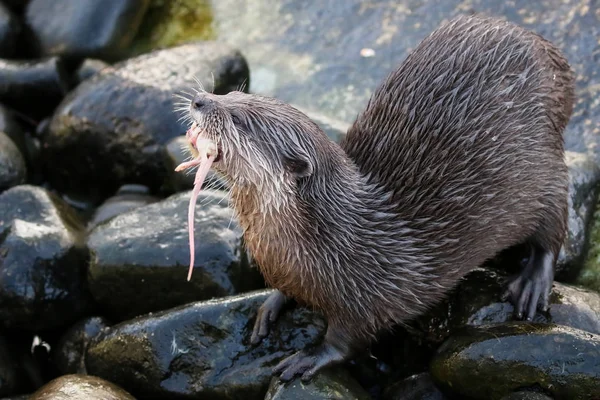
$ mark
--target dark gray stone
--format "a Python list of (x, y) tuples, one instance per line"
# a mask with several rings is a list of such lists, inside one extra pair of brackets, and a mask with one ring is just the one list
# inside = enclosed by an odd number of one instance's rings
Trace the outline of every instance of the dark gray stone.
[(560, 280), (572, 281), (576, 278), (581, 270), (589, 244), (591, 226), (598, 193), (600, 178), (600, 169), (592, 157), (588, 154), (572, 152), (566, 152), (566, 159), (569, 169), (569, 200), (568, 233), (563, 246), (559, 255), (556, 278)]
[(503, 324), (466, 329), (450, 337), (439, 349), (431, 363), (430, 372), (436, 384), (446, 392), (473, 399), (499, 399), (515, 391), (527, 388), (538, 387), (557, 399), (594, 399), (595, 394), (600, 393), (600, 335), (558, 325), (514, 322)]
[(101, 317), (89, 317), (77, 322), (63, 334), (56, 346), (52, 348), (54, 363), (61, 374), (87, 374), (85, 366), (85, 352), (90, 341), (100, 333), (103, 329), (108, 328), (109, 324), (105, 318)]
[(519, 391), (521, 392), (516, 392), (503, 397), (501, 400), (555, 400), (550, 397), (544, 394), (531, 391)]
[(78, 375), (73, 374), (71, 375), (63, 375), (49, 382), (34, 393), (30, 395), (29, 400), (136, 400), (133, 396), (115, 384), (94, 376)]
[(68, 74), (64, 63), (56, 57), (31, 60), (0, 60), (0, 98), (0, 102), (34, 119), (40, 119), (52, 113), (70, 87)]
[[(448, 297), (428, 313), (412, 321), (408, 330), (415, 336), (433, 344), (440, 344), (449, 336), (466, 325), (471, 326), (476, 326), (501, 323), (514, 320), (513, 314), (514, 310), (510, 302), (502, 302), (500, 298), (504, 288), (504, 283), (507, 277), (494, 270), (481, 268), (470, 273)], [(600, 335), (600, 294), (577, 286), (555, 282), (550, 297), (550, 307), (547, 313), (537, 312), (533, 322), (558, 324), (568, 326)]]
[(79, 67), (75, 73), (74, 82), (75, 86), (79, 84), (85, 80), (96, 74), (105, 68), (109, 67), (109, 64), (101, 60), (93, 59), (86, 59)]
[(131, 211), (144, 205), (151, 204), (160, 200), (159, 198), (148, 194), (148, 188), (142, 185), (123, 185), (114, 196), (107, 199), (97, 208), (88, 224), (88, 229), (91, 229), (98, 225), (108, 221), (118, 215)]
[(58, 190), (87, 193), (100, 193), (107, 197), (123, 184), (133, 182), (149, 186), (153, 192), (158, 191), (171, 176), (165, 165), (165, 146), (172, 138), (182, 135), (188, 128), (175, 111), (176, 95), (198, 86), (193, 78), (204, 79), (214, 74), (216, 85), (215, 92), (224, 93), (238, 86), (248, 75), (248, 68), (241, 53), (222, 43), (202, 42), (153, 52), (117, 64), (103, 70), (79, 85), (62, 103), (55, 114), (44, 147), (49, 180)]
[(257, 346), (250, 346), (250, 338), (257, 310), (272, 291), (266, 290), (237, 296), (191, 304), (129, 321), (113, 326), (90, 343), (86, 359), (87, 372), (118, 384), (140, 398), (199, 398), (222, 399), (241, 398), (250, 400), (263, 399), (272, 376), (272, 369), (280, 360), (305, 347), (316, 343), (324, 332), (326, 323), (320, 315), (303, 308), (295, 308), (284, 311), (268, 336)]
[(117, 217), (93, 230), (87, 242), (92, 254), (88, 278), (91, 290), (95, 299), (114, 320), (122, 320), (149, 312), (162, 310), (190, 302), (235, 294), (264, 287), (264, 282), (257, 269), (252, 267), (244, 250), (241, 230), (235, 220), (224, 193), (216, 191), (203, 191), (198, 198), (195, 227), (195, 267), (190, 283), (186, 280), (189, 263), (189, 252), (187, 215), (190, 192), (176, 194), (163, 201), (142, 207)]
[(386, 388), (383, 394), (383, 400), (443, 400), (447, 399), (441, 391), (435, 385), (429, 373), (423, 373), (411, 376)]
[(82, 242), (82, 223), (74, 213), (64, 202), (42, 188), (22, 184), (0, 194), (0, 323), (2, 327), (35, 331), (56, 329), (72, 323), (84, 313), (89, 303), (89, 295), (85, 284), (86, 264), (88, 252)]
[(21, 124), (17, 120), (13, 112), (0, 104), (0, 132), (4, 132), (13, 142), (19, 149), (22, 155), (26, 156), (29, 148), (27, 143), (28, 139)]
[(101, 1), (63, 0), (50, 1), (42, 0), (30, 0), (25, 13), (25, 19), (32, 33), (32, 41), (37, 47), (35, 55), (40, 56), (57, 55), (72, 59), (82, 59), (87, 57), (105, 59), (113, 59), (120, 56), (128, 47), (135, 36), (147, 9), (150, 0), (105, 0)]
[(24, 183), (27, 176), (27, 169), (25, 161), (20, 151), (14, 143), (5, 133), (0, 131), (0, 192), (1, 192), (11, 187)]
[(11, 350), (12, 348), (9, 342), (4, 336), (0, 336), (0, 396), (8, 396), (21, 393), (20, 392), (23, 388), (25, 383), (24, 372), (18, 362)]
[(19, 37), (22, 29), (20, 21), (18, 19), (4, 4), (0, 3), (0, 58), (10, 58), (15, 54)]
[(300, 379), (296, 379), (288, 383), (281, 382), (277, 377), (273, 377), (268, 391), (264, 400), (327, 400), (331, 399), (342, 400), (370, 400), (371, 396), (343, 369), (339, 368), (328, 368), (319, 373), (309, 382), (304, 384)]

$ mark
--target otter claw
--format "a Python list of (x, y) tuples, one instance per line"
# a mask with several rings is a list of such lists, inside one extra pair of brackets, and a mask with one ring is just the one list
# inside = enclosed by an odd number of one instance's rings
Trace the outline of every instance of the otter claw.
[(268, 297), (258, 310), (257, 318), (255, 322), (251, 339), (251, 344), (258, 344), (262, 339), (268, 335), (270, 324), (276, 321), (283, 306), (288, 298), (279, 291), (275, 291)]

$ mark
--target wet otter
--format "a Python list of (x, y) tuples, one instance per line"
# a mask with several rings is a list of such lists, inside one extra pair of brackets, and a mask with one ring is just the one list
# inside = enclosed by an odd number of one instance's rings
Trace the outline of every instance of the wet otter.
[(244, 232), (245, 241), (269, 285), (277, 289), (260, 309), (251, 340), (255, 344), (268, 333), (269, 323), (275, 320), (283, 304), (291, 297), (321, 310), (329, 321), (324, 343), (312, 350), (306, 349), (282, 361), (274, 370), (284, 382), (298, 375), (308, 380), (322, 367), (348, 360), (383, 330), (423, 313), (445, 296), (465, 274), (505, 249), (522, 242), (530, 245), (531, 255), (524, 270), (508, 284), (505, 296), (513, 302), (518, 318), (532, 319), (538, 304), (545, 309), (554, 276), (554, 265), (566, 231), (568, 179), (562, 134), (572, 114), (574, 99), (573, 72), (559, 50), (540, 36), (505, 21), (479, 16), (460, 16), (449, 21), (425, 38), (397, 69), (384, 80), (349, 130), (341, 146), (334, 143), (304, 114), (277, 99), (237, 92), (217, 96), (200, 90), (188, 108), (194, 124), (187, 134), (197, 158), (179, 169), (200, 164), (201, 176), (211, 165), (229, 181), (233, 206)]

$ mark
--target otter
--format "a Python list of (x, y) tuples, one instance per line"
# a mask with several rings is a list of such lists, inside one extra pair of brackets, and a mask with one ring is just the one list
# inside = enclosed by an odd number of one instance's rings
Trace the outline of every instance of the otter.
[(466, 274), (515, 244), (529, 245), (530, 256), (522, 271), (508, 280), (503, 298), (514, 305), (516, 319), (532, 320), (537, 309), (547, 310), (557, 257), (566, 233), (568, 184), (563, 135), (574, 106), (574, 73), (559, 49), (541, 36), (502, 19), (475, 15), (454, 17), (427, 36), (377, 88), (338, 146), (312, 121), (294, 107), (274, 98), (235, 91), (220, 96), (199, 89), (187, 105), (192, 125), (187, 134), (195, 159), (178, 167), (179, 171), (200, 164), (196, 192), (210, 167), (225, 177), (231, 189), (231, 203), (244, 234), (246, 246), (256, 261), (268, 285), (276, 289), (259, 310), (251, 338), (253, 345), (265, 337), (283, 306), (290, 298), (321, 311), (329, 323), (323, 342), (316, 347), (304, 349), (282, 360), (272, 371), (284, 382), (299, 376), (307, 382), (322, 368), (347, 361), (371, 343), (381, 331), (405, 324), (443, 299)]

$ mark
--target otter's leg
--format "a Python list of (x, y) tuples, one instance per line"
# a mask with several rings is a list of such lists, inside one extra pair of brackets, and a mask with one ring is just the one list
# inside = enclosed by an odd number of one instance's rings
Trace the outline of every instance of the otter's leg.
[(312, 379), (315, 374), (322, 368), (342, 363), (349, 360), (354, 354), (354, 350), (357, 344), (352, 342), (348, 335), (330, 324), (327, 331), (323, 342), (315, 348), (302, 350), (293, 355), (288, 357), (280, 362), (273, 370), (273, 375), (280, 375), (280, 380), (284, 382), (288, 382), (297, 376), (301, 376), (302, 381), (306, 382)]
[(270, 323), (271, 324), (276, 321), (282, 308), (290, 300), (283, 293), (276, 289), (265, 301), (261, 306), (258, 311), (251, 338), (251, 344), (258, 344), (262, 339), (268, 335)]
[(515, 309), (515, 314), (517, 319), (524, 319), (531, 321), (534, 317), (538, 306), (544, 311), (548, 310), (549, 296), (554, 279), (554, 272), (555, 256), (553, 252), (545, 249), (538, 244), (532, 244), (530, 257), (525, 267), (520, 274), (509, 283), (506, 290), (502, 296), (503, 300), (510, 300)]

